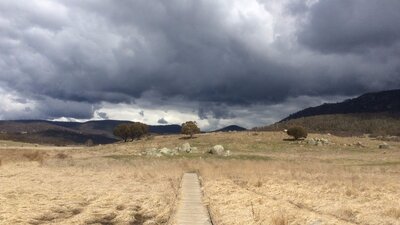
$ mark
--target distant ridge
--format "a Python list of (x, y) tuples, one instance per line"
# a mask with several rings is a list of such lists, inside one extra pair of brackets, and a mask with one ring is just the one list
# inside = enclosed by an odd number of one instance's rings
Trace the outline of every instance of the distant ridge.
[(356, 98), (346, 100), (342, 102), (338, 103), (326, 103), (319, 106), (307, 108), (290, 115), (281, 121), (286, 121), (299, 118), (320, 115), (343, 114), (368, 113), (381, 113), (385, 112), (394, 113), (400, 113), (400, 89), (395, 90), (391, 90), (364, 94)]
[(346, 100), (339, 103), (326, 103), (319, 106), (307, 108), (291, 115), (279, 122), (268, 126), (253, 128), (256, 130), (281, 130), (296, 126), (302, 126), (311, 132), (328, 132), (333, 134), (349, 136), (353, 135), (370, 134), (378, 136), (393, 135), (400, 136), (400, 89), (394, 90), (377, 92), (364, 94), (356, 98)]
[(241, 127), (237, 125), (231, 125), (214, 131), (215, 132), (223, 132), (238, 131), (244, 131), (248, 129)]
[[(129, 123), (132, 121), (108, 120), (103, 120), (82, 122), (65, 122), (57, 121), (35, 120), (12, 120), (10, 121), (0, 121), (0, 138), (24, 142), (41, 143), (62, 145), (69, 144), (83, 144), (90, 139), (96, 144), (103, 144), (112, 143), (118, 141), (113, 134), (113, 129), (118, 125), (124, 123)], [(150, 125), (149, 128), (150, 133), (159, 134), (179, 134), (182, 128), (178, 125), (156, 125), (154, 126)]]

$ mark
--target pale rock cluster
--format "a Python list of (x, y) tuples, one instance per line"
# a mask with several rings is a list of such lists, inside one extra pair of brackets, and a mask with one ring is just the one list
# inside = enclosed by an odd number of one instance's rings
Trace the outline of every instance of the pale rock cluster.
[(309, 145), (321, 146), (330, 144), (329, 140), (324, 138), (311, 138), (306, 140), (305, 139), (305, 143), (307, 143)]
[[(169, 156), (173, 156), (182, 154), (195, 153), (200, 153), (197, 148), (192, 146), (188, 143), (185, 143), (180, 146), (176, 147), (172, 149), (164, 147), (165, 148), (156, 149), (158, 148), (152, 148), (148, 149), (141, 153), (139, 154), (141, 155), (154, 157)], [(223, 146), (221, 145), (215, 145), (207, 151), (207, 153), (216, 155), (221, 156), (227, 156), (231, 155), (229, 150), (225, 150)]]

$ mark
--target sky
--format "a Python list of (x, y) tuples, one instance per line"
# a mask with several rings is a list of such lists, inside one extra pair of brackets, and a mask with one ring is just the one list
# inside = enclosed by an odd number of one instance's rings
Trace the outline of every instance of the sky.
[(273, 123), (303, 108), (329, 102), (336, 102), (368, 92), (400, 88), (400, 1), (396, 0), (180, 0), (57, 0), (0, 0), (0, 119), (37, 119), (82, 121), (92, 119), (116, 119), (138, 121), (150, 124), (180, 124), (188, 120), (195, 120), (203, 130), (210, 130), (233, 124), (249, 128)]

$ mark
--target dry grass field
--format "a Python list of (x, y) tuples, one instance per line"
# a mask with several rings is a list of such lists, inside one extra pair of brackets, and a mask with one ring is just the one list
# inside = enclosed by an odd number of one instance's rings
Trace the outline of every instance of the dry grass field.
[[(279, 225), (294, 224), (305, 225), (345, 224), (400, 225), (400, 142), (388, 142), (390, 149), (379, 149), (378, 145), (383, 142), (366, 137), (338, 137), (330, 135), (310, 134), (311, 137), (328, 139), (330, 144), (321, 146), (312, 146), (302, 142), (285, 141), (286, 135), (279, 132), (234, 132), (224, 133), (201, 134), (192, 139), (187, 140), (175, 135), (154, 137), (141, 141), (91, 147), (60, 147), (32, 145), (10, 142), (0, 142), (0, 224), (174, 224), (173, 216), (177, 201), (181, 176), (184, 172), (193, 171), (200, 173), (205, 199), (216, 225), (250, 225), (254, 224)], [(198, 148), (199, 152), (172, 156), (154, 157), (142, 156), (141, 152), (151, 148), (174, 148), (186, 142)], [(231, 151), (232, 155), (227, 157), (220, 157), (200, 153), (219, 143)]]

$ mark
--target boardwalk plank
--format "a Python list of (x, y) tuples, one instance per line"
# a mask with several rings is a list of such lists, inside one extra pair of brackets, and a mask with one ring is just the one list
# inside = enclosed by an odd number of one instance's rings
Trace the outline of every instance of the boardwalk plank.
[(176, 225), (212, 225), (208, 212), (205, 206), (202, 201), (202, 195), (200, 187), (200, 183), (197, 174), (193, 173), (185, 173), (182, 180), (181, 194), (180, 203), (179, 201), (176, 217)]

